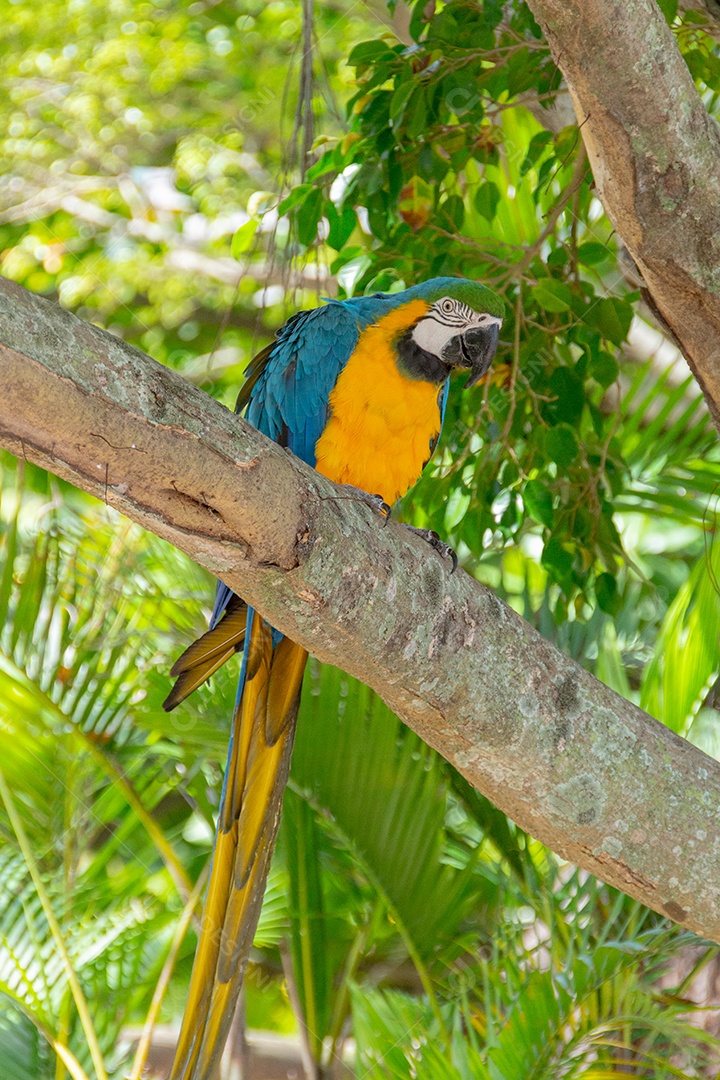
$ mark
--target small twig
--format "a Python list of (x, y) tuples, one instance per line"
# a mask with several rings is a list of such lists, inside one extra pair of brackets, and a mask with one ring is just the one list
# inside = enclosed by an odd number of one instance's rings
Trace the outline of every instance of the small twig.
[(141, 453), (145, 453), (146, 451), (138, 447), (134, 444), (127, 446), (112, 444), (107, 438), (101, 434), (93, 432), (89, 432), (88, 434), (93, 437), (98, 438), (105, 442), (110, 447), (117, 450), (134, 450)]

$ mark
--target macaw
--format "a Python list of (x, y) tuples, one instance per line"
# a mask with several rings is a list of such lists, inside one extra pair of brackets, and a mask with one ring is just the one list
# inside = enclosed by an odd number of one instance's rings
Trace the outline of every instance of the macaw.
[[(253, 426), (383, 513), (417, 480), (438, 442), (446, 406), (451, 371), (469, 368), (471, 387), (487, 372), (496, 351), (503, 312), (503, 301), (486, 287), (465, 279), (440, 277), (398, 293), (328, 301), (321, 307), (296, 314), (279, 330), (274, 341), (250, 362), (236, 408)], [(243, 655), (207, 895), (181, 1032), (169, 1080), (208, 1080), (222, 1052), (253, 939), (277, 829), (307, 657), (306, 650), (272, 628), (224, 584), (219, 581), (209, 631), (186, 650), (171, 670), (178, 680), (163, 706), (170, 711), (240, 649)], [(433, 533), (423, 534), (445, 555), (451, 552)]]

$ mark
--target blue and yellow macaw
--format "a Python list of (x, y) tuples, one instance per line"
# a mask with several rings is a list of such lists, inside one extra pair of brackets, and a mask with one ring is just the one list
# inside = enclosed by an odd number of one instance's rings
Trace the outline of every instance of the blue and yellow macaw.
[[(417, 480), (437, 444), (443, 420), (451, 370), (470, 369), (469, 387), (487, 372), (497, 347), (503, 302), (485, 286), (459, 278), (436, 278), (404, 291), (338, 301), (293, 316), (249, 366), (236, 408), (252, 425), (338, 484), (347, 485), (381, 511), (386, 510)], [(222, 1053), (255, 930), (278, 825), (307, 656), (305, 649), (276, 632), (225, 585), (219, 582), (209, 631), (182, 655), (171, 672), (178, 679), (164, 706), (171, 710), (241, 648), (243, 657), (207, 896), (181, 1033), (170, 1080), (207, 1080)], [(429, 534), (442, 554), (450, 551)]]

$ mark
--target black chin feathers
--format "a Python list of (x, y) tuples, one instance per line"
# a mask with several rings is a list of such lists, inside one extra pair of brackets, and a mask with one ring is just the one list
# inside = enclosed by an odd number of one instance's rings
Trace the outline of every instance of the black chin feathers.
[(428, 382), (440, 385), (449, 377), (451, 365), (423, 349), (412, 337), (412, 327), (398, 340), (396, 345), (401, 371), (410, 378)]

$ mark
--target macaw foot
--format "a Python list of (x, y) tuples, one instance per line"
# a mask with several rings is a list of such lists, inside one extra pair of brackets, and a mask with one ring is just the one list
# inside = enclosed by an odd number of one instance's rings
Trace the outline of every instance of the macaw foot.
[(336, 485), (344, 493), (338, 497), (362, 502), (371, 509), (374, 513), (382, 516), (383, 520), (384, 527), (390, 519), (391, 515), (391, 508), (379, 494), (371, 494), (353, 485), (341, 484)]
[(439, 538), (437, 533), (429, 529), (419, 528), (405, 523), (401, 523), (402, 527), (407, 529), (424, 540), (443, 558), (449, 558), (452, 562), (452, 568), (450, 574), (454, 573), (458, 566), (458, 558), (453, 548)]

